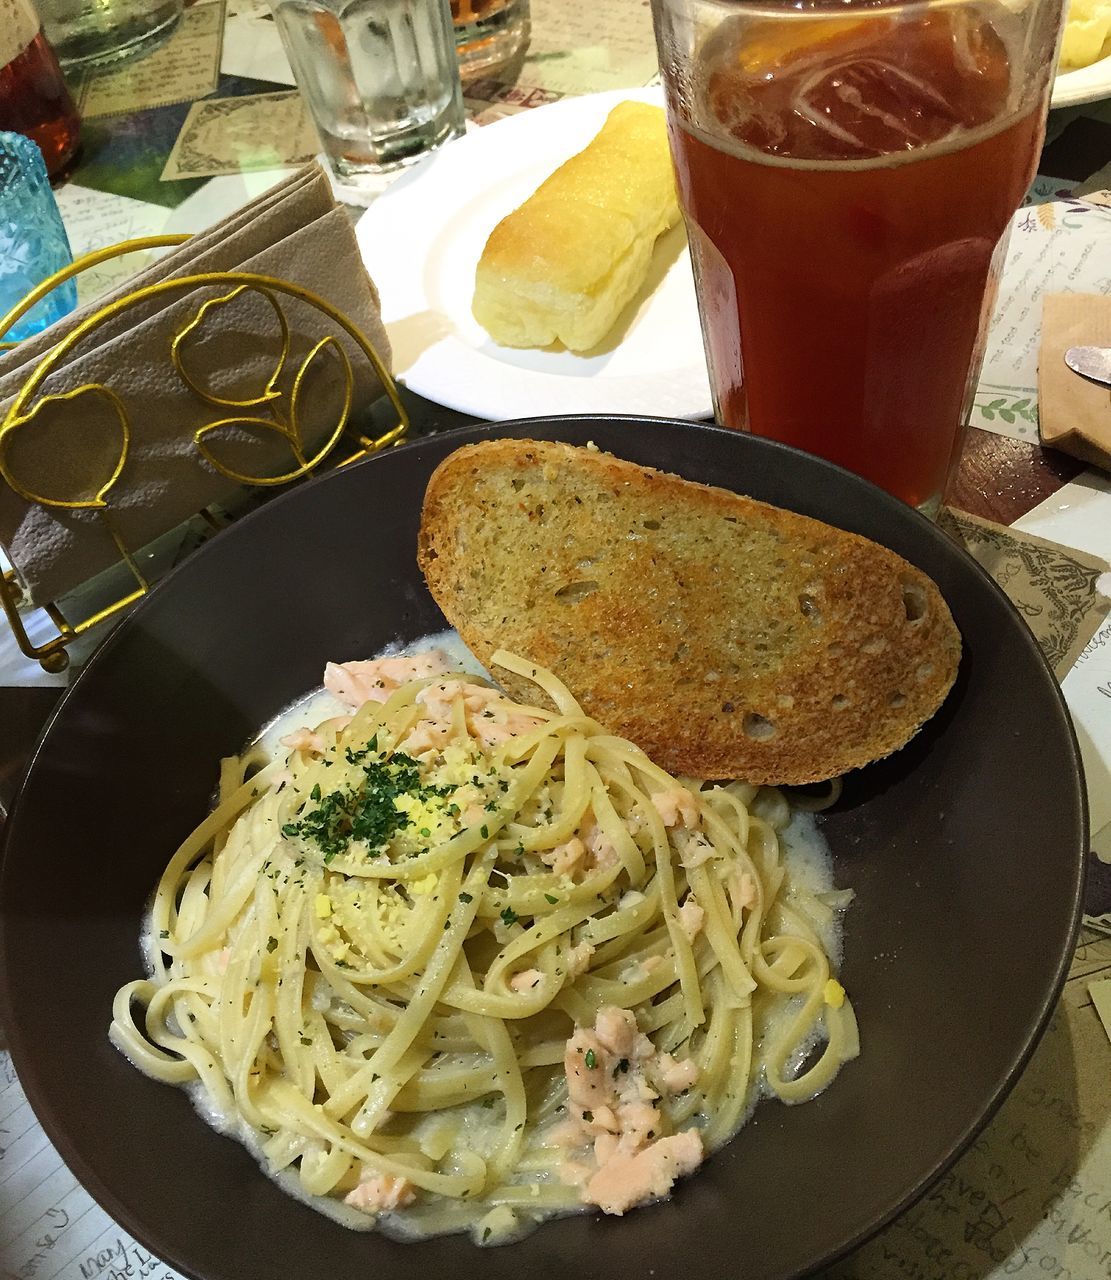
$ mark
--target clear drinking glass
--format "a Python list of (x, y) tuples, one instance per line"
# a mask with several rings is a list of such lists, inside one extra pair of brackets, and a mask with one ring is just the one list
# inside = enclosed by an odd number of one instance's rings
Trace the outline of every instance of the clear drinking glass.
[(689, 235), (712, 390), (718, 421), (792, 444), (852, 469), (926, 512), (936, 510), (959, 449), (970, 381), (977, 376), (982, 333), (1011, 218), (1033, 178), (1042, 140), (1063, 8), (1056, 0), (651, 0), (678, 184)]
[(67, 68), (104, 67), (152, 52), (174, 33), (182, 17), (184, 0), (36, 0), (46, 34), (62, 65)]
[(339, 181), (355, 183), (362, 177), (407, 164), (464, 131), (463, 103), (448, 0), (270, 0), (295, 78), (319, 133), (327, 160)]
[(530, 0), (450, 0), (457, 54), (462, 74), (466, 77), (477, 75), (492, 66), (508, 62), (526, 46), (530, 33)]

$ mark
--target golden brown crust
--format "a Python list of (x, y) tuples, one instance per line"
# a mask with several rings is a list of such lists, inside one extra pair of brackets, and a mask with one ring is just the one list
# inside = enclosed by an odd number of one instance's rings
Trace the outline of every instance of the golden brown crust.
[[(799, 784), (833, 777), (898, 750), (938, 708), (956, 677), (961, 638), (934, 581), (894, 553), (864, 538), (730, 492), (694, 483), (592, 450), (547, 442), (499, 440), (463, 447), (443, 461), (428, 483), (417, 557), (436, 602), (481, 662), (501, 646), (554, 670), (599, 722), (634, 741), (670, 772), (710, 778), (741, 778), (758, 784)], [(536, 698), (535, 687), (498, 669), (494, 675), (517, 697)]]
[(631, 99), (616, 105), (588, 147), (565, 162), (518, 208), (501, 220), (490, 234), (476, 268), (473, 314), (498, 344), (512, 346), (544, 346), (559, 339), (571, 350), (586, 350), (599, 343), (645, 278), (656, 238), (679, 218), (663, 108)]

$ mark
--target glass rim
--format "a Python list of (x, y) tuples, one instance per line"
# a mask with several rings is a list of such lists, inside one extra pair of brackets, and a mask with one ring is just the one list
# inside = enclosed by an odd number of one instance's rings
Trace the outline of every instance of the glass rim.
[(718, 10), (725, 16), (732, 12), (778, 19), (842, 20), (855, 14), (926, 12), (977, 6), (1009, 9), (1017, 13), (1049, 2), (1049, 0), (650, 0), (652, 10), (672, 9), (689, 3), (704, 11)]

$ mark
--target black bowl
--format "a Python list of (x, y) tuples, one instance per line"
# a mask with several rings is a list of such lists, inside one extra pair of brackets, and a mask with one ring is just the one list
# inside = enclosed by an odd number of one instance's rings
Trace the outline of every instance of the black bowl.
[[(801, 1275), (856, 1246), (919, 1195), (974, 1137), (1015, 1081), (1045, 1024), (1063, 981), (1077, 925), (1087, 831), (1079, 755), (1057, 686), (1025, 624), (993, 582), (936, 527), (872, 486), (824, 462), (749, 436), (691, 424), (627, 418), (563, 418), (504, 424), (420, 440), (281, 496), (216, 539), (177, 570), (117, 628), (60, 704), (40, 742), (7, 827), (0, 895), (0, 1012), (26, 1092), (51, 1139), (94, 1196), (148, 1248), (189, 1275), (215, 1280), (292, 1275), (304, 1280), (544, 1277), (744, 1276), (746, 1280)], [(459, 1236), (411, 1246), (348, 1231), (282, 1194), (242, 1147), (202, 1125), (184, 1093), (140, 1076), (107, 1042), (113, 993), (142, 970), (137, 936), (146, 900), (171, 852), (207, 809), (220, 756), (233, 752), (280, 707), (319, 682), (324, 659), (367, 656), (397, 637), (415, 638), (445, 625), (414, 563), (422, 491), (435, 464), (459, 444), (496, 435), (595, 442), (625, 457), (794, 509), (877, 539), (935, 577), (965, 639), (959, 679), (939, 715), (896, 757), (848, 776), (842, 802), (823, 819), (840, 883), (858, 890), (846, 924), (843, 976), (858, 1011), (864, 1051), (819, 1099), (800, 1107), (762, 1103), (753, 1121), (668, 1201), (614, 1220), (582, 1215), (547, 1224), (515, 1246), (481, 1251)]]

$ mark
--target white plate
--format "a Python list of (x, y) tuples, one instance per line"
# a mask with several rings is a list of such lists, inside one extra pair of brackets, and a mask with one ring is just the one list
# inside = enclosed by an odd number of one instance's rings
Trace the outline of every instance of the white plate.
[(657, 242), (650, 277), (600, 346), (584, 356), (560, 348), (516, 349), (497, 346), (471, 314), (475, 269), (488, 236), (499, 220), (518, 206), (565, 160), (588, 144), (616, 102), (633, 97), (663, 104), (659, 89), (608, 92), (565, 100), (497, 121), (449, 144), (399, 180), (372, 205), (357, 224), (357, 236), (368, 271), (380, 291), (383, 317), (393, 349), (395, 370), (409, 388), (441, 404), (493, 420), (552, 413), (623, 412), (686, 418), (710, 417), (712, 409), (689, 259), (681, 224)]
[(1051, 109), (1093, 102), (1111, 96), (1111, 56), (1107, 56), (1086, 67), (1058, 74), (1054, 81), (1051, 93)]

